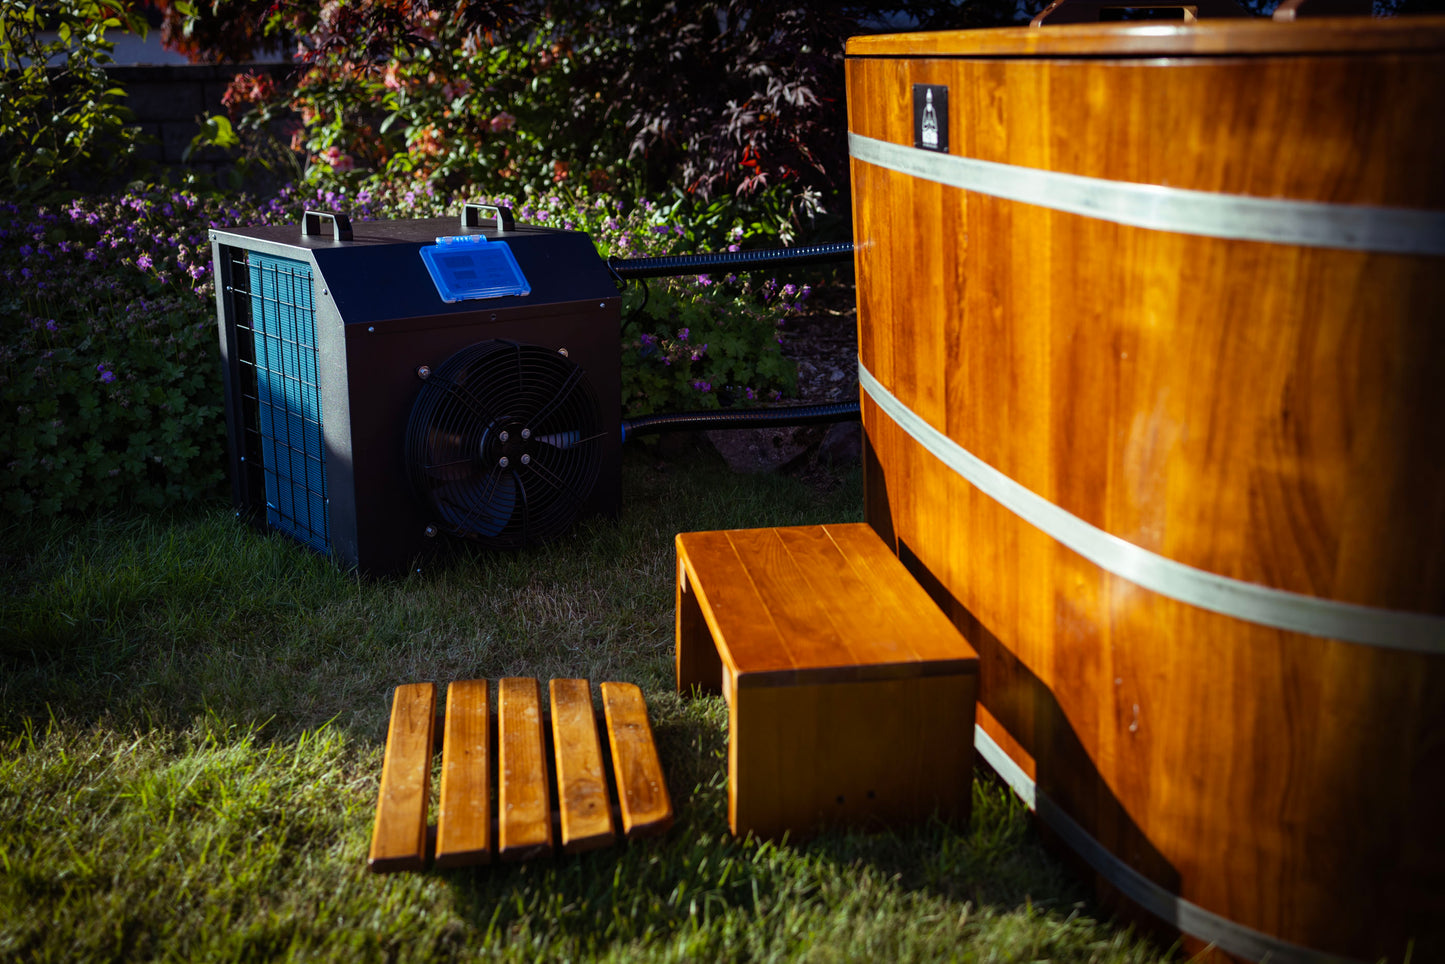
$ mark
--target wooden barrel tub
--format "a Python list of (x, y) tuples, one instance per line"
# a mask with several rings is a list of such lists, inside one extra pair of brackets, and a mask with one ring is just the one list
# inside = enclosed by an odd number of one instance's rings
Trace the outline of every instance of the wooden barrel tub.
[(1256, 961), (1445, 960), (1445, 106), (1445, 17), (1404, 20), (1229, 21), (1183, 26), (1109, 24), (859, 37), (846, 48), (868, 517), (976, 646), (982, 662), (977, 748), (1035, 810), (1045, 834), (1078, 856), (1107, 896), (1146, 910), (1199, 945)]

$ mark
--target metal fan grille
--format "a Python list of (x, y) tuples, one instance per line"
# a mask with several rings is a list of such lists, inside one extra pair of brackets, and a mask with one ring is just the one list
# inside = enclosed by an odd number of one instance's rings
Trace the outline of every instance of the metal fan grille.
[(582, 368), (557, 351), (495, 339), (474, 345), (453, 355), (426, 379), (413, 407), (406, 431), (406, 459), (412, 485), (437, 514), (439, 528), (496, 547), (517, 547), (556, 538), (566, 530), (582, 510), (596, 482), (602, 459), (602, 426), (598, 403)]

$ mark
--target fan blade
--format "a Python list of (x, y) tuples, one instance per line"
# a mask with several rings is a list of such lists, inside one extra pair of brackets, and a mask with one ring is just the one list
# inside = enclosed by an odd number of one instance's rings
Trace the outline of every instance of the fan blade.
[(537, 478), (559, 494), (568, 498), (575, 504), (580, 505), (584, 503), (584, 497), (580, 495), (558, 475), (545, 465), (539, 455), (533, 458), (529, 467)]
[(462, 458), (444, 462), (425, 464), (421, 465), (421, 470), (430, 478), (442, 481), (461, 481), (475, 474), (476, 460), (471, 458)]
[(530, 417), (531, 423), (536, 426), (544, 425), (547, 419), (571, 394), (576, 388), (583, 377), (583, 371), (580, 367), (574, 366), (569, 370), (563, 383), (557, 387), (548, 402)]
[(574, 429), (534, 436), (533, 441), (560, 450), (570, 449), (581, 441), (581, 434), (579, 430)]

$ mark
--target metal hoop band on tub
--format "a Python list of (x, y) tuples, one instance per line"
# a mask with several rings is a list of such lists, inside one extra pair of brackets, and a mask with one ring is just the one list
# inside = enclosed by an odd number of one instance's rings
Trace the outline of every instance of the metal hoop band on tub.
[(1445, 256), (1445, 213), (1402, 208), (1304, 201), (1202, 191), (1104, 179), (974, 159), (890, 143), (849, 132), (850, 155), (863, 162), (917, 178), (1009, 200), (1136, 227), (1228, 239), (1413, 255)]
[(1445, 617), (1354, 604), (1297, 593), (1223, 576), (1159, 555), (1098, 528), (1026, 488), (978, 458), (916, 414), (878, 381), (859, 359), (860, 385), (869, 398), (909, 436), (977, 489), (1032, 526), (1107, 571), (1145, 589), (1200, 608), (1272, 628), (1389, 649), (1445, 655)]

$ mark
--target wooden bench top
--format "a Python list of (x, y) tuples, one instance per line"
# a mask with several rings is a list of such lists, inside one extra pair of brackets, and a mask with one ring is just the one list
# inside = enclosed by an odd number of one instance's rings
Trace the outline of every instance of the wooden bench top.
[(977, 654), (897, 558), (867, 524), (850, 524), (680, 533), (676, 538), (679, 586), (695, 594), (719, 654), (737, 686), (793, 685), (977, 673)]

